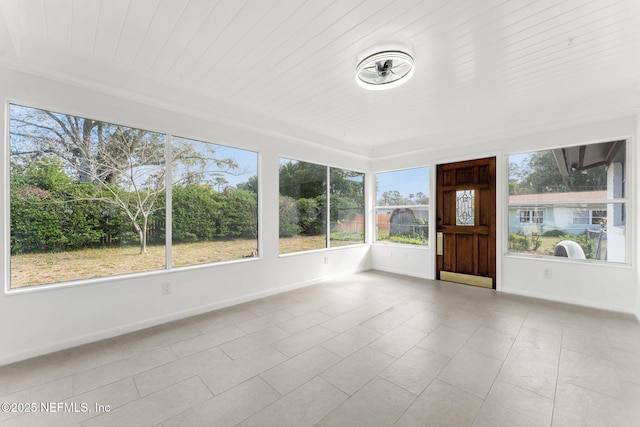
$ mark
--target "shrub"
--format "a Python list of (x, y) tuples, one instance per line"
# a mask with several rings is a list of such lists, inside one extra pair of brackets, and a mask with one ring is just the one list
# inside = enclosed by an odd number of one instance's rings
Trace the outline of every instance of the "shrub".
[(526, 236), (513, 233), (509, 233), (509, 249), (516, 250), (524, 251), (528, 250), (528, 241)]
[(81, 193), (80, 184), (70, 186), (68, 193), (54, 193), (35, 187), (29, 187), (25, 186), (12, 189), (10, 203), (11, 239), (11, 254), (17, 254), (74, 250), (100, 245), (100, 238), (105, 234), (104, 225), (101, 221), (103, 215), (104, 203), (91, 200), (77, 200), (77, 193)]
[(402, 235), (394, 235), (389, 238), (392, 242), (408, 244), (426, 246), (428, 245), (428, 241), (429, 240), (418, 237), (414, 237)]
[(228, 190), (221, 199), (222, 210), (219, 225), (220, 227), (218, 237), (223, 238), (248, 237), (257, 238), (257, 201), (256, 194), (246, 190)]
[(530, 238), (525, 235), (522, 235), (514, 233), (509, 233), (509, 249), (516, 251), (536, 251), (541, 245), (540, 235), (538, 234), (532, 233)]
[(221, 203), (218, 199), (217, 194), (210, 186), (190, 185), (184, 186), (174, 186), (172, 194), (172, 237), (174, 242), (190, 242), (204, 240), (213, 240), (216, 236), (217, 221), (222, 209)]
[(280, 195), (279, 202), (279, 237), (289, 237), (298, 235), (300, 232), (300, 227), (298, 224), (298, 212), (296, 200), (291, 197)]
[(559, 237), (564, 235), (565, 233), (565, 231), (560, 229), (556, 229), (552, 230), (549, 230), (543, 233), (543, 236), (548, 237)]

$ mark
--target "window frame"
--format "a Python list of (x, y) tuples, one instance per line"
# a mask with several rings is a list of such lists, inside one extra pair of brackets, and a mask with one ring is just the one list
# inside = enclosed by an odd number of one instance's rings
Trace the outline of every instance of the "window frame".
[[(393, 245), (423, 249), (428, 249), (432, 247), (431, 228), (431, 206), (432, 198), (431, 194), (432, 166), (428, 164), (426, 165), (380, 171), (372, 173), (375, 184), (373, 190), (373, 201), (372, 206), (373, 214), (373, 219), (372, 224), (374, 228), (373, 239), (373, 244), (382, 245)], [(408, 171), (418, 169), (424, 169), (429, 180), (426, 189), (429, 202), (426, 204), (412, 204), (390, 205), (378, 205), (377, 178), (378, 174)], [(382, 241), (378, 240), (378, 212), (381, 210), (391, 210), (391, 212), (397, 209), (423, 209), (427, 208), (427, 222), (426, 226), (427, 234), (427, 245), (421, 245), (409, 243), (389, 241)]]
[[(170, 192), (171, 196), (167, 198), (167, 222), (172, 225), (166, 229), (170, 231), (170, 240), (167, 236), (167, 247), (167, 264), (172, 270), (214, 265), (225, 263), (241, 261), (248, 261), (253, 258), (260, 258), (261, 249), (260, 204), (260, 194), (261, 190), (260, 181), (260, 153), (256, 151), (235, 147), (225, 144), (216, 143), (194, 138), (185, 137), (174, 134), (167, 134), (168, 140), (166, 158), (172, 160), (167, 162), (167, 166), (171, 168), (171, 172), (168, 176), (167, 188)], [(247, 153), (251, 153), (255, 155), (256, 195), (255, 230), (256, 240), (254, 249), (249, 248), (242, 254), (242, 258), (234, 258), (217, 261), (206, 262), (194, 264), (189, 264), (175, 265), (176, 260), (174, 254), (173, 247), (175, 243), (173, 230), (175, 221), (173, 208), (174, 188), (176, 187), (175, 176), (173, 165), (173, 151), (177, 139), (191, 143), (203, 144), (213, 146), (217, 148), (243, 151)], [(227, 186), (223, 192), (227, 192), (228, 188)]]
[[(632, 156), (632, 137), (625, 137), (607, 138), (601, 140), (548, 147), (508, 153), (504, 154), (505, 174), (504, 184), (505, 204), (505, 222), (504, 226), (505, 234), (503, 239), (504, 255), (508, 257), (533, 257), (549, 259), (555, 262), (563, 262), (592, 263), (608, 267), (629, 266), (633, 264), (633, 255), (631, 241), (634, 225), (629, 219), (629, 211), (632, 206), (629, 196), (633, 190), (629, 184), (632, 167), (630, 160)], [(620, 184), (624, 197), (611, 198), (611, 190), (607, 188), (607, 197), (599, 199), (577, 200), (560, 203), (556, 202), (540, 201), (533, 203), (525, 203), (509, 202), (510, 195), (509, 186), (510, 170), (509, 165), (511, 156), (541, 152), (564, 148), (568, 148), (616, 141), (624, 141), (624, 163)], [(589, 224), (583, 224), (586, 228), (596, 225), (592, 223), (593, 219), (592, 215), (594, 211), (601, 211), (601, 206), (619, 205), (621, 209), (621, 218), (624, 229), (624, 261), (616, 261), (588, 259), (584, 260), (572, 258), (558, 257), (550, 255), (513, 252), (509, 250), (509, 240), (510, 230), (509, 213), (512, 208), (536, 209), (544, 209), (558, 207), (573, 208), (580, 208), (589, 211)]]
[[(572, 222), (575, 225), (589, 225), (591, 222), (591, 209), (577, 209), (573, 211), (573, 215)], [(578, 214), (580, 215), (575, 215)]]
[[(3, 203), (5, 212), (5, 225), (4, 240), (5, 254), (3, 275), (5, 279), (4, 294), (9, 296), (44, 291), (112, 282), (118, 280), (162, 275), (173, 271), (206, 268), (213, 266), (258, 261), (262, 256), (262, 194), (261, 190), (262, 172), (262, 152), (258, 150), (236, 146), (223, 142), (219, 143), (202, 136), (194, 136), (184, 132), (172, 132), (168, 130), (155, 130), (157, 127), (132, 124), (131, 120), (122, 120), (110, 118), (104, 115), (82, 112), (74, 112), (65, 108), (52, 108), (46, 105), (11, 98), (7, 98), (4, 103), (5, 115), (5, 132), (4, 136), (5, 144), (5, 164), (4, 185), (5, 195)], [(164, 212), (166, 224), (166, 231), (164, 241), (164, 267), (158, 269), (101, 276), (22, 286), (18, 287), (12, 287), (11, 280), (11, 226), (10, 203), (11, 124), (12, 117), (10, 113), (11, 105), (84, 119), (97, 121), (133, 129), (139, 129), (161, 135), (164, 139), (165, 207)], [(257, 257), (233, 259), (208, 263), (188, 265), (175, 267), (171, 265), (172, 251), (171, 230), (172, 208), (171, 204), (172, 182), (172, 138), (179, 138), (190, 139), (219, 146), (251, 152), (256, 154), (256, 173), (258, 185), (257, 202), (257, 242), (258, 252)]]
[[(307, 163), (325, 168), (325, 191), (324, 195), (326, 199), (324, 212), (326, 221), (324, 229), (325, 237), (325, 246), (322, 248), (318, 248), (288, 252), (280, 252), (280, 218), (278, 214), (278, 257), (286, 257), (331, 250), (336, 250), (366, 245), (368, 244), (367, 237), (368, 230), (367, 229), (366, 213), (367, 207), (367, 173), (352, 169), (314, 162), (295, 157), (280, 154), (278, 157), (278, 197), (281, 197), (280, 186), (279, 172), (283, 160)], [(346, 245), (331, 246), (331, 169), (337, 169), (356, 173), (362, 175), (363, 195), (363, 219), (364, 217), (363, 227), (364, 238), (362, 242)]]
[[(367, 243), (366, 208), (367, 204), (366, 195), (366, 184), (367, 182), (366, 173), (355, 171), (350, 169), (328, 166), (327, 177), (327, 186), (328, 190), (327, 199), (327, 248), (330, 249), (341, 248), (365, 244)], [(337, 244), (331, 245), (331, 242), (335, 240), (337, 242), (342, 241), (331, 237), (334, 220), (332, 217), (332, 200), (334, 195), (338, 196), (340, 195), (332, 191), (331, 176), (332, 178), (332, 170), (347, 172), (356, 174), (361, 177), (362, 196), (361, 205), (363, 210), (358, 214), (362, 216), (361, 231), (363, 240), (353, 241), (355, 243)], [(340, 219), (336, 218), (334, 223), (339, 224)]]

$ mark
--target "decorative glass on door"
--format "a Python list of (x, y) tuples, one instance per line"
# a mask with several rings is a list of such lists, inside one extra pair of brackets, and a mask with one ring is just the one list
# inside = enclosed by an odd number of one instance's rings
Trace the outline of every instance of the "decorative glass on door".
[(460, 190), (456, 191), (456, 225), (461, 226), (474, 226), (474, 208), (475, 190), (471, 189), (472, 190)]

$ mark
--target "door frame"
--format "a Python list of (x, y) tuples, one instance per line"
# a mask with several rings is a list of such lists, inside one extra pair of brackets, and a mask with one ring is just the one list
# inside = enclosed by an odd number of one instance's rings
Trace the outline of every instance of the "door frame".
[(431, 238), (432, 245), (431, 268), (433, 272), (433, 277), (435, 280), (437, 268), (437, 253), (435, 244), (436, 240), (436, 212), (437, 194), (436, 190), (437, 186), (437, 166), (446, 164), (479, 159), (489, 157), (496, 157), (496, 231), (495, 254), (496, 270), (495, 291), (502, 292), (503, 259), (506, 252), (505, 240), (505, 217), (507, 210), (505, 200), (505, 192), (508, 187), (506, 183), (505, 171), (508, 171), (508, 158), (504, 155), (502, 151), (488, 151), (469, 155), (450, 157), (441, 157), (433, 160), (430, 172), (430, 194), (433, 195), (430, 206), (430, 227), (429, 231)]

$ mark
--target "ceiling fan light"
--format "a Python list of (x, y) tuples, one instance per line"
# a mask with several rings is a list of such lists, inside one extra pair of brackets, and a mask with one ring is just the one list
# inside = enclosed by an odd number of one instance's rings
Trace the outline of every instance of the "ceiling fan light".
[(405, 83), (410, 79), (414, 72), (414, 67), (413, 58), (407, 53), (400, 51), (384, 51), (368, 56), (357, 65), (355, 78), (358, 85), (369, 90), (385, 90), (393, 88)]

